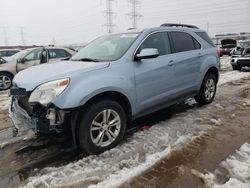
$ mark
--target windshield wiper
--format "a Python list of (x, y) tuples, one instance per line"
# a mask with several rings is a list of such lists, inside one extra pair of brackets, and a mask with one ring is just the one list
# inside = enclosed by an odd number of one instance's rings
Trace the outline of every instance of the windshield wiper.
[(72, 61), (84, 61), (95, 62), (99, 62), (99, 60), (98, 59), (90, 58), (82, 58), (80, 59), (72, 59)]

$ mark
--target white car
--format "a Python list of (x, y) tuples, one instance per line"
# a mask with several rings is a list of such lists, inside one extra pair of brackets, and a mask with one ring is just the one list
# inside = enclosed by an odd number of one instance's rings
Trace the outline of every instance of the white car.
[(62, 60), (67, 60), (71, 58), (75, 53), (75, 52), (67, 48), (57, 47), (38, 47), (36, 48), (32, 48), (24, 50), (23, 50), (8, 58), (4, 58), (5, 60), (6, 61), (1, 61), (0, 66), (0, 91), (2, 90), (6, 90), (10, 88), (12, 84), (12, 80), (14, 77), (14, 75), (21, 71), (30, 67), (33, 66), (45, 63), (51, 63), (56, 62)]
[(21, 51), (22, 50), (16, 49), (0, 49), (0, 57), (5, 58), (6, 57), (10, 57), (17, 53)]

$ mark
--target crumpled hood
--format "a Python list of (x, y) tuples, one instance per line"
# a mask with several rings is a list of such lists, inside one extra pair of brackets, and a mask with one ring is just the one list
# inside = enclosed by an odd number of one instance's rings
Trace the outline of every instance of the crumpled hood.
[(24, 88), (28, 91), (32, 91), (33, 90), (38, 86), (44, 83), (55, 80), (65, 78), (71, 78), (76, 75), (95, 70), (100, 69), (102, 69), (109, 66), (109, 62), (94, 62), (72, 61), (60, 61), (56, 63), (55, 63), (39, 65), (31, 67), (18, 73), (14, 78), (13, 83), (17, 85), (18, 87), (23, 88)]

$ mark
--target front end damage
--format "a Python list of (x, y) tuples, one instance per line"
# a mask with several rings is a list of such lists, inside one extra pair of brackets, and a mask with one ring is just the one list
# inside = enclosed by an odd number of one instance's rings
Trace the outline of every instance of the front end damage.
[(19, 130), (23, 127), (27, 127), (33, 130), (37, 134), (48, 134), (52, 132), (61, 133), (65, 130), (66, 118), (71, 112), (57, 108), (54, 104), (50, 104), (46, 107), (38, 103), (29, 103), (29, 99), (30, 93), (24, 93), (18, 92), (17, 93), (18, 89), (12, 90), (11, 91), (12, 100), (11, 98), (11, 104), (9, 110), (9, 115), (12, 121), (14, 126), (14, 131), (13, 129), (14, 136), (17, 135)]

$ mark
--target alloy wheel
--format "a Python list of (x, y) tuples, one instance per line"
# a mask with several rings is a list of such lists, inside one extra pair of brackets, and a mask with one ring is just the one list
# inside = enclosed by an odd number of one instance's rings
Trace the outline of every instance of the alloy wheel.
[(115, 141), (118, 136), (120, 132), (121, 126), (121, 119), (118, 113), (115, 111), (111, 109), (107, 109), (105, 110), (104, 110), (97, 115), (92, 122), (90, 129), (90, 134), (92, 142), (96, 145), (100, 147), (105, 147), (109, 145)]

